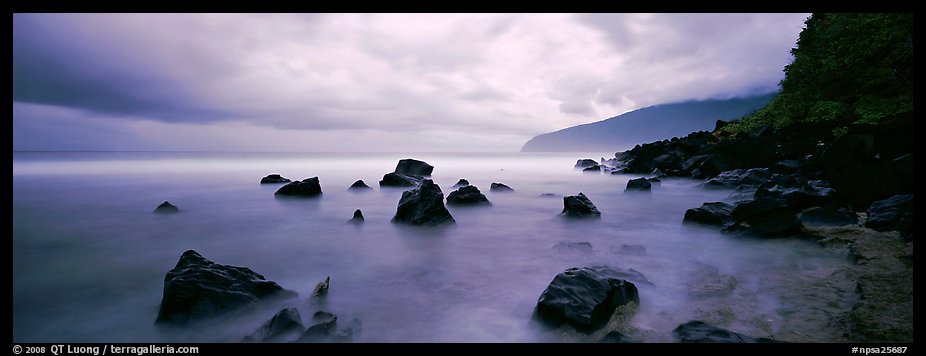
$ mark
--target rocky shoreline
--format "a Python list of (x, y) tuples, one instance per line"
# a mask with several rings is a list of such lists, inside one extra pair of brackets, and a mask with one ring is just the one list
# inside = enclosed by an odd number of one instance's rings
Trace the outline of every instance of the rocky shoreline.
[[(843, 284), (838, 294), (853, 294), (833, 297), (851, 299), (851, 311), (844, 315), (832, 317), (830, 342), (912, 342), (913, 338), (913, 185), (912, 120), (901, 118), (879, 126), (855, 125), (845, 135), (834, 137), (820, 128), (811, 127), (786, 131), (763, 126), (736, 137), (723, 137), (720, 130), (726, 123), (719, 120), (713, 132), (696, 132), (684, 137), (639, 145), (628, 151), (616, 153), (614, 158), (600, 160), (580, 159), (575, 166), (588, 173), (588, 166), (609, 174), (640, 174), (657, 179), (661, 177), (688, 177), (704, 179), (704, 189), (721, 188), (735, 190), (728, 199), (734, 203), (711, 202), (689, 209), (683, 218), (685, 222), (716, 226), (727, 234), (765, 238), (810, 238), (829, 248), (845, 252), (854, 263), (844, 270), (834, 271), (807, 283), (810, 288)], [(781, 335), (782, 339), (803, 342), (816, 340), (802, 335)]]

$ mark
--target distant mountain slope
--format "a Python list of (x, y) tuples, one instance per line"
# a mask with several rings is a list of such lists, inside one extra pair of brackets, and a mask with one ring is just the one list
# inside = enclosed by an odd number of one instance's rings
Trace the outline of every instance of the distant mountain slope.
[(637, 144), (684, 136), (694, 131), (713, 129), (717, 120), (736, 120), (763, 107), (770, 102), (777, 92), (757, 96), (718, 100), (708, 100), (656, 105), (628, 112), (602, 121), (570, 127), (557, 131), (536, 136), (529, 140), (522, 148), (522, 152), (593, 151), (621, 151), (631, 148)]

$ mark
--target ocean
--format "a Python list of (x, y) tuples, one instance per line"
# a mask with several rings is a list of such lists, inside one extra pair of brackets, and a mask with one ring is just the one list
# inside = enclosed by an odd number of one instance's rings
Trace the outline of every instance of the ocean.
[[(572, 168), (578, 158), (610, 157), (613, 153), (235, 153), (169, 152), (13, 152), (13, 342), (239, 342), (284, 306), (298, 307), (305, 321), (321, 308), (347, 321), (357, 317), (363, 326), (356, 342), (593, 342), (615, 327), (646, 342), (672, 342), (671, 329), (696, 318), (748, 335), (798, 341), (830, 341), (818, 331), (826, 327), (826, 317), (844, 312), (852, 305), (821, 297), (819, 279), (849, 264), (843, 251), (830, 249), (803, 238), (761, 239), (724, 235), (716, 229), (682, 223), (684, 212), (707, 201), (729, 201), (730, 190), (705, 190), (696, 179), (666, 178), (649, 193), (624, 192), (627, 181), (639, 175), (587, 174)], [(218, 263), (246, 267), (300, 294), (299, 299), (279, 302), (181, 333), (154, 327), (166, 274), (189, 248)], [(629, 320), (616, 320), (600, 332), (585, 334), (565, 328), (547, 329), (531, 318), (537, 299), (555, 275), (569, 268), (601, 264), (642, 272), (654, 285), (639, 285), (641, 305)], [(377, 182), (403, 158), (416, 158), (435, 166), (432, 178), (447, 195), (460, 177), (477, 186), (493, 204), (485, 207), (448, 207), (457, 224), (432, 230), (390, 223), (403, 188), (379, 189)], [(259, 184), (260, 178), (273, 172), (296, 181), (318, 175), (324, 195), (317, 199), (280, 199), (273, 197), (280, 184)], [(586, 194), (602, 213), (600, 221), (568, 221), (558, 215), (563, 207), (562, 195)], [(692, 292), (693, 276), (708, 269), (733, 278), (734, 289), (705, 297)], [(329, 275), (332, 285), (324, 305), (307, 303), (308, 294)], [(165, 200), (181, 208), (179, 215), (152, 214), (153, 209)], [(561, 242), (590, 242), (592, 250), (555, 248)], [(347, 187), (360, 178), (374, 190), (348, 193)], [(367, 221), (360, 226), (346, 223), (355, 209), (361, 209)], [(513, 187), (513, 193), (489, 192), (492, 181)]]

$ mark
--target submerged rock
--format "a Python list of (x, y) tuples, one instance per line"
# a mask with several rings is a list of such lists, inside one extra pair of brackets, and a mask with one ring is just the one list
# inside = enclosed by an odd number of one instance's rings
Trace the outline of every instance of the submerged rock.
[(291, 180), (283, 177), (281, 175), (277, 174), (271, 174), (262, 178), (260, 182), (262, 184), (268, 184), (287, 183), (291, 182)]
[(379, 182), (380, 187), (412, 187), (417, 185), (421, 182), (420, 178), (394, 173), (387, 173)]
[(358, 180), (352, 184), (348, 189), (348, 190), (355, 191), (361, 191), (372, 190), (372, 187), (368, 186), (363, 180)]
[(571, 268), (555, 276), (553, 280), (539, 298), (534, 314), (543, 322), (556, 326), (566, 323), (583, 332), (590, 332), (598, 329), (605, 325), (617, 307), (632, 302), (639, 304), (639, 298), (636, 286), (627, 280), (629, 274), (611, 268), (607, 266), (592, 266), (594, 267)]
[(672, 331), (673, 336), (681, 343), (775, 343), (780, 341), (764, 338), (755, 338), (743, 335), (711, 325), (699, 320), (694, 320), (680, 325)]
[(179, 208), (173, 205), (167, 201), (165, 201), (157, 207), (154, 211), (154, 213), (163, 214), (177, 213), (179, 212)]
[(450, 193), (447, 197), (447, 205), (489, 205), (491, 204), (485, 195), (480, 192), (476, 186), (466, 185)]
[(238, 309), (255, 306), (259, 301), (278, 298), (296, 298), (296, 293), (283, 288), (275, 282), (267, 281), (264, 277), (248, 268), (218, 264), (205, 258), (195, 251), (189, 250), (183, 253), (177, 264), (165, 277), (163, 296), (157, 318), (155, 323), (162, 324), (184, 325), (202, 319), (222, 315)]
[(430, 176), (433, 171), (434, 167), (425, 162), (413, 159), (401, 159), (398, 163), (394, 172), (396, 174), (419, 177), (425, 177)]
[(300, 314), (296, 308), (286, 308), (283, 309), (266, 322), (253, 333), (242, 340), (244, 342), (280, 342), (293, 337), (302, 333), (304, 329)]
[(597, 209), (593, 203), (581, 192), (575, 196), (568, 196), (564, 197), (564, 208), (560, 215), (573, 218), (600, 218), (601, 213)]
[(721, 274), (717, 268), (713, 266), (705, 264), (700, 264), (690, 276), (686, 285), (687, 287), (689, 296), (701, 298), (708, 297), (724, 296), (732, 293), (735, 289), (738, 283), (734, 276)]
[(513, 192), (514, 190), (510, 187), (502, 183), (493, 182), (490, 186), (490, 191), (495, 192)]
[(402, 196), (398, 204), (396, 213), (392, 220), (395, 223), (403, 223), (415, 225), (438, 225), (446, 223), (455, 223), (455, 221), (444, 205), (443, 198), (444, 198), (439, 186), (429, 179), (425, 179), (417, 188), (403, 192)]
[(572, 252), (591, 253), (593, 249), (592, 243), (586, 241), (580, 242), (570, 242), (562, 241), (553, 246), (553, 250), (568, 252)]
[(353, 217), (347, 222), (356, 223), (363, 223), (365, 219), (360, 209), (358, 209), (353, 213)]
[(598, 173), (602, 171), (602, 166), (598, 165), (594, 165), (594, 166), (587, 167), (582, 169), (583, 172), (588, 173)]
[(684, 222), (692, 222), (710, 225), (724, 225), (732, 221), (731, 213), (733, 209), (731, 205), (721, 202), (705, 202), (698, 208), (688, 209), (684, 216)]
[(650, 191), (652, 186), (651, 182), (645, 178), (638, 178), (629, 180), (626, 186), (625, 190), (630, 190), (630, 191), (634, 190), (641, 191)]
[(322, 192), (318, 177), (312, 177), (303, 180), (289, 183), (285, 185), (276, 191), (274, 195), (305, 197), (314, 197), (322, 194)]

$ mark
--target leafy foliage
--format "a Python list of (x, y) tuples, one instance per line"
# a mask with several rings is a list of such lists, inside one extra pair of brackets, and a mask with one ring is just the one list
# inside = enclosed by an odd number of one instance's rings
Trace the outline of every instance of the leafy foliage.
[(800, 124), (824, 125), (831, 128), (836, 135), (845, 131), (846, 127), (856, 123), (875, 124), (897, 117), (910, 117), (913, 110), (913, 14), (837, 14), (817, 13), (808, 18), (795, 48), (791, 50), (793, 62), (784, 68), (785, 79), (781, 81), (781, 93), (769, 105), (735, 123), (724, 127), (721, 134), (737, 134), (764, 125), (785, 128)]

